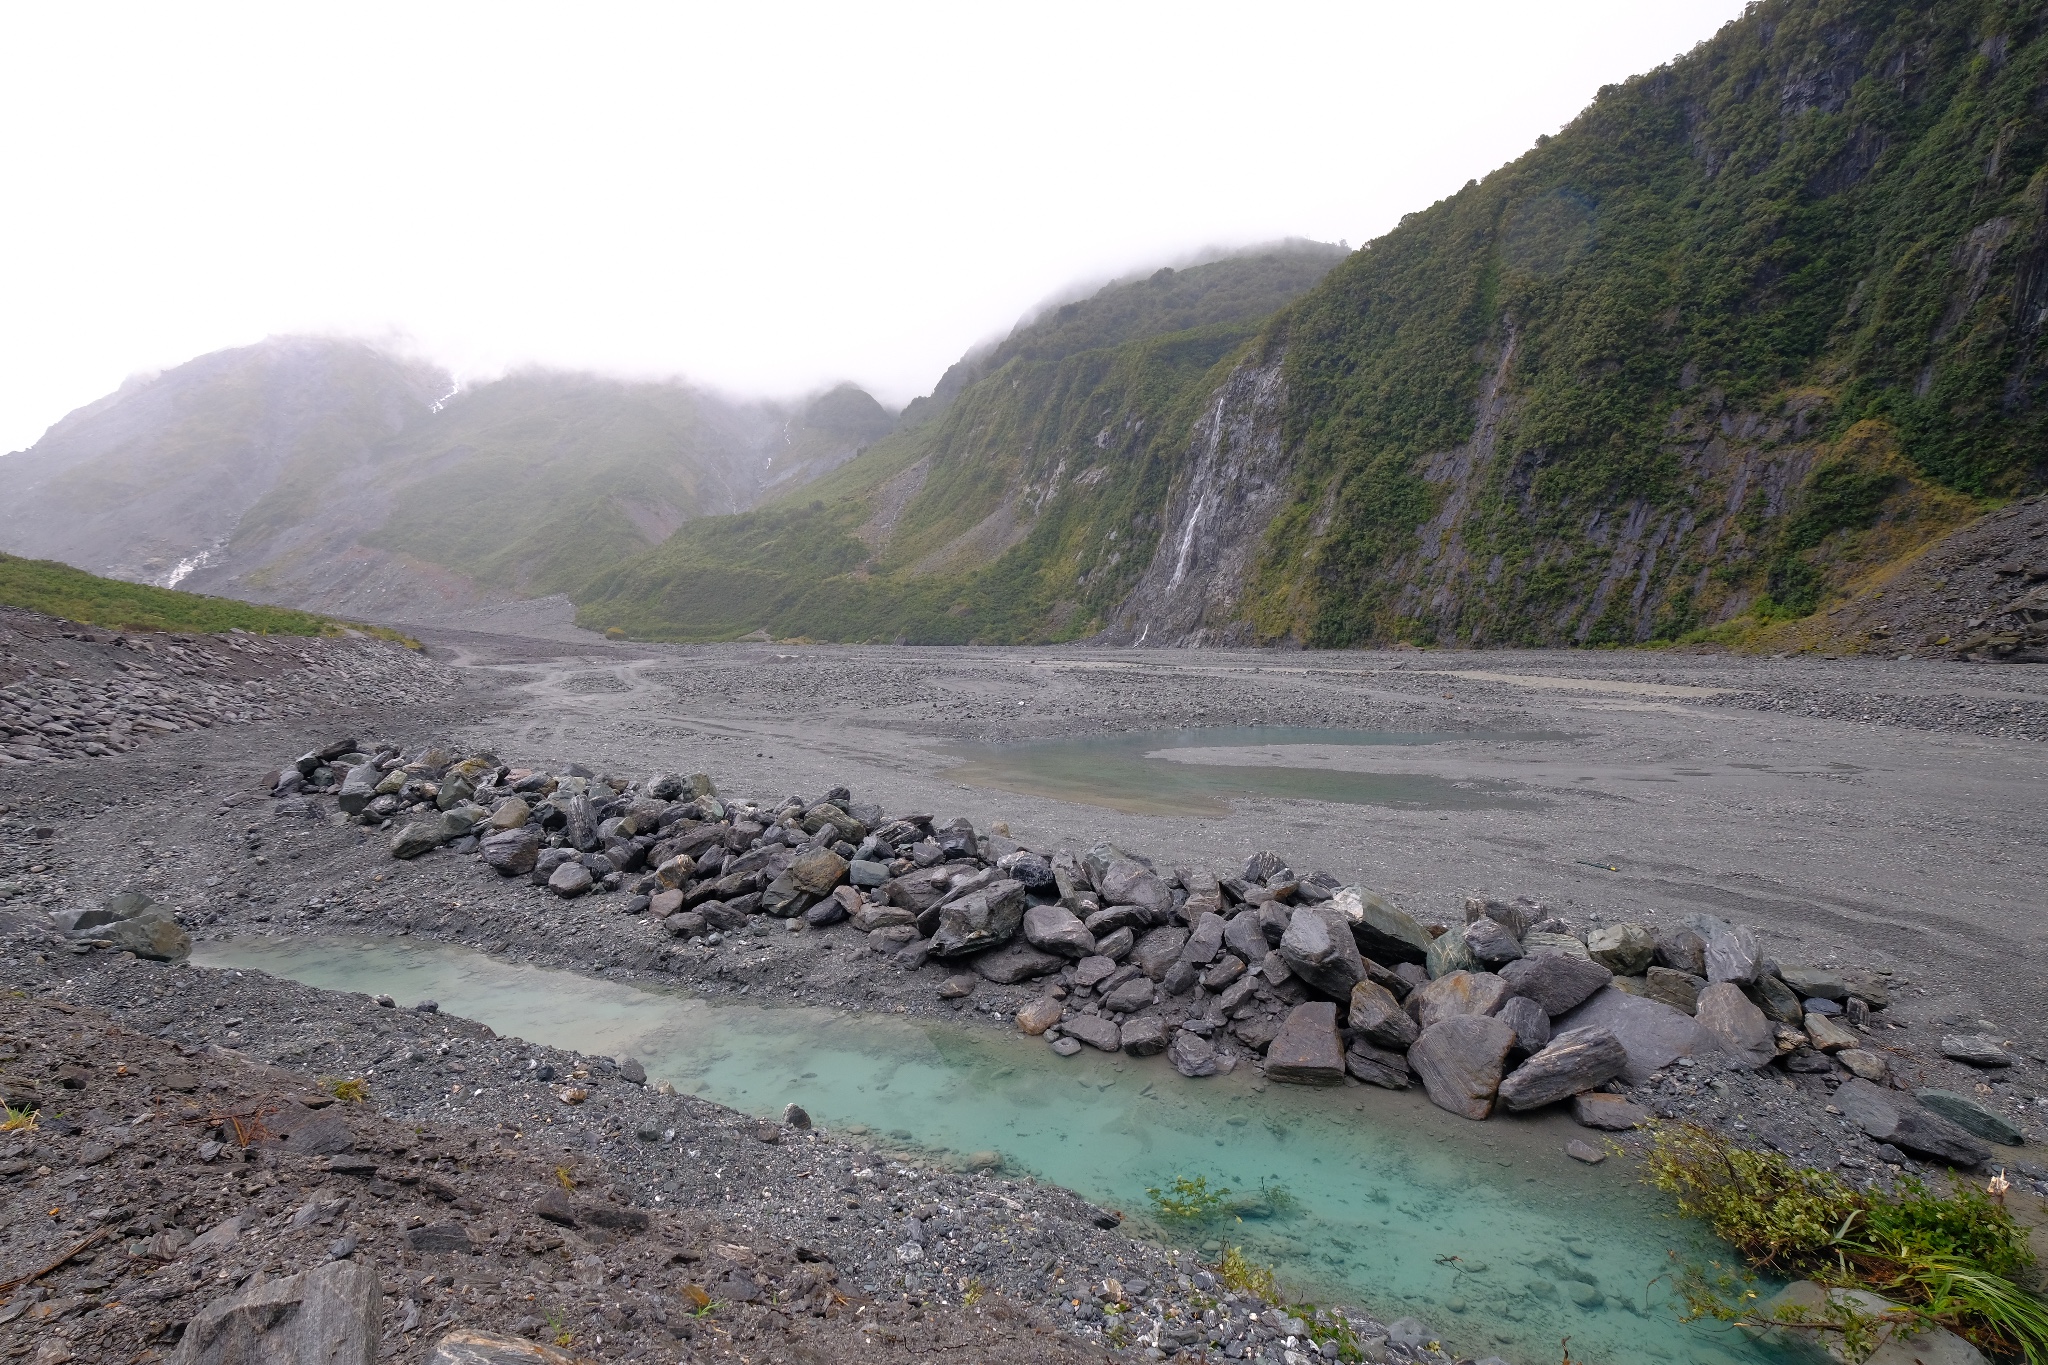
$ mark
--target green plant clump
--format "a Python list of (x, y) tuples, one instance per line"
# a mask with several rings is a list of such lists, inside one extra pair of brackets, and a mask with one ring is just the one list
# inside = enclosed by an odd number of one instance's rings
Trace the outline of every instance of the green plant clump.
[(1148, 1188), (1146, 1192), (1161, 1217), (1170, 1221), (1189, 1222), (1205, 1221), (1220, 1212), (1232, 1192), (1224, 1186), (1211, 1190), (1205, 1176), (1174, 1178), (1165, 1190), (1155, 1187)]
[[(1645, 1178), (1675, 1198), (1681, 1212), (1703, 1219), (1757, 1271), (1811, 1280), (1827, 1289), (1863, 1290), (1900, 1305), (1906, 1329), (1943, 1326), (1995, 1355), (2020, 1358), (2033, 1365), (2048, 1361), (2048, 1307), (2014, 1282), (2033, 1261), (2023, 1230), (2001, 1204), (1971, 1185), (1944, 1192), (1907, 1178), (1892, 1192), (1857, 1189), (1828, 1172), (1799, 1167), (1777, 1153), (1744, 1150), (1702, 1128), (1686, 1125), (1658, 1132)], [(1787, 1326), (1841, 1334), (1850, 1349), (1873, 1340), (1881, 1320), (1835, 1303), (1818, 1319), (1785, 1312), (1766, 1318), (1754, 1307), (1755, 1293), (1730, 1274), (1696, 1267), (1686, 1271), (1678, 1286), (1692, 1316), (1710, 1316), (1754, 1326)]]

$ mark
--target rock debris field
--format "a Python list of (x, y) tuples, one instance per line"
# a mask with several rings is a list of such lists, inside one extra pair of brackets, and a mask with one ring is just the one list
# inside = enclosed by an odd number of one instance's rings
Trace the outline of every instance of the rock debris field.
[[(92, 1243), (8, 1293), (0, 1349), (49, 1362), (224, 1351), (265, 1294), (364, 1324), (375, 1358), (469, 1360), (461, 1333), (497, 1334), (508, 1359), (920, 1359), (908, 1341), (954, 1341), (959, 1358), (1460, 1359), (1453, 1323), (1304, 1322), (1218, 1282), (1205, 1254), (989, 1162), (933, 1163), (789, 1116), (770, 1124), (645, 1085), (636, 1062), (538, 1048), (429, 1009), (178, 964), (193, 937), (326, 935), (459, 942), (502, 957), (727, 998), (945, 1017), (1042, 1039), (1051, 1050), (1151, 1056), (1172, 1085), (1251, 1067), (1273, 1084), (1419, 1088), (1458, 1126), (1560, 1107), (1584, 1125), (1583, 1160), (1633, 1150), (1649, 1117), (1695, 1121), (1865, 1182), (1936, 1169), (2007, 1170), (2017, 1191), (2039, 1190), (2041, 1044), (1997, 989), (1960, 993), (1968, 957), (1906, 956), (1918, 938), (1832, 936), (1777, 914), (1772, 897), (1641, 896), (1528, 859), (1450, 893), (1397, 854), (1359, 866), (1267, 802), (1212, 825), (1077, 811), (1029, 794), (961, 791), (884, 757), (908, 713), (961, 738), (1001, 738), (1046, 725), (987, 682), (995, 665), (1044, 692), (1047, 659), (1022, 652), (950, 666), (927, 652), (819, 651), (841, 677), (871, 680), (864, 704), (813, 686), (800, 724), (772, 652), (604, 650), (450, 635), (422, 656), (373, 642), (330, 642), (263, 715), (221, 706), (156, 709), (208, 732), (116, 731), (80, 697), (64, 703), (123, 743), (80, 763), (47, 748), (0, 776), (5, 976), (27, 1002), (0, 1039), (0, 1092), (36, 1126), (0, 1138), (9, 1209), (0, 1273), (18, 1277)], [(1376, 659), (1368, 697), (1274, 656), (1195, 656), (1209, 671), (1182, 693), (1227, 708), (1242, 681), (1269, 722), (1524, 732), (1609, 723), (1616, 711), (1559, 713), (1488, 657)], [(1756, 700), (1874, 684), (1843, 672), (1774, 680), (1755, 665), (1656, 659), (1619, 668), (1624, 725), (1682, 725), (1703, 711), (1769, 725)], [(93, 676), (110, 701), (136, 649), (46, 628), (12, 685), (54, 715), (58, 677)], [(1058, 689), (1065, 726), (1159, 723), (1178, 681), (1154, 672), (1142, 688)], [(1433, 813), (1321, 808), (1446, 839)], [(1932, 739), (1956, 724), (1925, 688), (1904, 728)], [(223, 636), (186, 652), (226, 660), (265, 642)], [(2030, 676), (2007, 668), (1994, 685), (2037, 707)], [(321, 1081), (369, 1076), (362, 1104)], [(621, 743), (622, 711), (647, 720)]]

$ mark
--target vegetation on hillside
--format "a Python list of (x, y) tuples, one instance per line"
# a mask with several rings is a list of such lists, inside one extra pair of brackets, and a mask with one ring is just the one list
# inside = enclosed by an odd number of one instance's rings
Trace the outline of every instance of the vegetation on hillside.
[(1343, 253), (1303, 242), (1148, 275), (1048, 311), (987, 354), (960, 362), (980, 377), (905, 413), (904, 428), (817, 482), (749, 513), (694, 521), (659, 548), (598, 578), (576, 595), (582, 624), (657, 639), (714, 640), (766, 629), (780, 637), (944, 643), (1065, 640), (1098, 631), (1145, 567), (1161, 507), (1195, 409), (1272, 308), (1311, 286)]
[(119, 630), (217, 634), (234, 628), (260, 634), (335, 635), (351, 629), (392, 639), (403, 638), (380, 628), (353, 626), (314, 614), (102, 578), (54, 561), (32, 560), (0, 553), (0, 604), (23, 608), (56, 618)]
[[(1362, 250), (1276, 323), (1265, 344), (1285, 347), (1291, 400), (1288, 438), (1299, 452), (1292, 513), (1276, 524), (1254, 599), (1263, 631), (1335, 646), (1396, 638), (1597, 643), (1679, 635), (1737, 607), (1810, 612), (1829, 585), (1820, 560), (1881, 520), (1888, 498), (1919, 482), (1974, 499), (2005, 498), (2048, 482), (2048, 369), (2037, 346), (2048, 302), (2048, 113), (2039, 97), (2048, 68), (2041, 0), (1943, 0), (1909, 7), (1883, 0), (1766, 0), (1683, 60), (1602, 92), (1569, 129)], [(1506, 416), (1465, 525), (1459, 590), (1432, 608), (1404, 589), (1422, 574), (1419, 532), (1448, 494), (1426, 476), (1427, 457), (1471, 439), (1484, 379), (1508, 352)], [(1859, 469), (1833, 447), (1858, 429), (1895, 443), (1904, 463), (1884, 474)], [(1603, 574), (1647, 543), (1656, 550), (1641, 593), (1594, 591)], [(1739, 502), (1734, 533), (1708, 534), (1729, 495)], [(1306, 560), (1296, 537), (1311, 517), (1329, 519)], [(1746, 488), (1729, 465), (1747, 459)]]

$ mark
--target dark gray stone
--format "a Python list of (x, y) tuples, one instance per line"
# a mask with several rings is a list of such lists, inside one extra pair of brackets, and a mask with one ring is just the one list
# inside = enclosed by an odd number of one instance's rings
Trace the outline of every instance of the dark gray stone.
[(2009, 1119), (1968, 1097), (1946, 1090), (1927, 1088), (1915, 1091), (1915, 1096), (1924, 1107), (1982, 1139), (2003, 1145), (2022, 1145), (2025, 1139), (2022, 1130)]
[(1107, 992), (1103, 999), (1102, 1007), (1116, 1013), (1133, 1013), (1153, 1004), (1157, 987), (1149, 978), (1139, 973)]
[(1413, 918), (1378, 895), (1360, 888), (1346, 888), (1326, 903), (1342, 915), (1352, 930), (1357, 947), (1362, 954), (1382, 964), (1411, 963), (1421, 964), (1426, 961), (1431, 940), (1430, 935)]
[(141, 913), (92, 931), (94, 936), (112, 942), (116, 949), (132, 952), (139, 958), (170, 962), (180, 961), (190, 956), (191, 942), (189, 935), (164, 907), (152, 906)]
[(1642, 1084), (1678, 1057), (1711, 1054), (1718, 1049), (1712, 1037), (1693, 1018), (1661, 1002), (1628, 994), (1609, 986), (1572, 1011), (1554, 1021), (1554, 1028), (1567, 1029), (1591, 1026), (1605, 1027), (1620, 1040), (1630, 1060), (1623, 1076), (1632, 1084)]
[(1405, 1004), (1422, 1030), (1443, 1019), (1458, 1014), (1495, 1015), (1513, 993), (1504, 979), (1496, 974), (1460, 970), (1433, 981), (1411, 996)]
[(1693, 924), (1705, 941), (1704, 957), (1706, 968), (1705, 975), (1711, 984), (1728, 983), (1744, 984), (1755, 980), (1761, 965), (1761, 954), (1754, 934), (1746, 927), (1733, 925), (1718, 918), (1702, 916)]
[(986, 979), (1001, 984), (1011, 984), (1051, 974), (1069, 964), (1066, 958), (1044, 951), (1022, 942), (1014, 942), (1004, 947), (975, 957), (972, 962), (974, 972)]
[(1180, 958), (1180, 953), (1188, 938), (1187, 930), (1174, 926), (1164, 926), (1152, 929), (1136, 942), (1129, 959), (1153, 980), (1161, 980)]
[(1665, 968), (1699, 978), (1705, 979), (1705, 941), (1699, 934), (1689, 929), (1683, 929), (1661, 935), (1656, 939), (1655, 954), (1656, 963)]
[(1022, 922), (1023, 936), (1032, 946), (1074, 960), (1096, 954), (1096, 941), (1079, 918), (1066, 908), (1056, 905), (1035, 905), (1025, 911)]
[(1796, 1026), (1802, 1024), (1804, 1012), (1800, 998), (1776, 975), (1768, 971), (1764, 971), (1744, 989), (1751, 999), (1767, 1017), (1775, 1022)]
[(1183, 1029), (1176, 1032), (1168, 1052), (1169, 1061), (1178, 1073), (1187, 1078), (1200, 1078), (1216, 1075), (1220, 1069), (1216, 1050), (1209, 1040), (1187, 1030)]
[(1223, 947), (1225, 922), (1220, 914), (1205, 911), (1193, 921), (1189, 937), (1181, 952), (1182, 959), (1196, 966), (1205, 966), (1214, 960)]
[(1910, 1153), (1965, 1167), (1978, 1165), (1992, 1156), (1990, 1149), (1962, 1127), (1926, 1109), (1897, 1092), (1886, 1091), (1858, 1077), (1843, 1082), (1834, 1093), (1834, 1102), (1848, 1119), (1874, 1140), (1892, 1145)]
[(1516, 1032), (1517, 1048), (1525, 1053), (1533, 1053), (1544, 1047), (1552, 1037), (1552, 1022), (1541, 1006), (1526, 997), (1516, 996), (1507, 999), (1496, 1015)]
[(932, 956), (943, 958), (961, 956), (1001, 945), (1014, 936), (1020, 927), (1026, 905), (1026, 893), (1021, 883), (1011, 879), (1000, 879), (945, 905), (940, 911), (938, 928), (933, 936)]
[(1505, 964), (1499, 974), (1513, 993), (1533, 1000), (1554, 1019), (1578, 1006), (1608, 984), (1613, 975), (1609, 969), (1594, 962), (1558, 953), (1537, 953)]
[(510, 877), (527, 875), (534, 870), (544, 841), (542, 831), (535, 825), (489, 834), (482, 839), (480, 847), (484, 861), (502, 876)]
[(1656, 941), (1650, 931), (1640, 924), (1625, 922), (1621, 924), (1595, 928), (1588, 934), (1586, 946), (1591, 959), (1607, 967), (1617, 975), (1632, 976), (1643, 974), (1654, 958)]
[(1353, 987), (1365, 975), (1358, 945), (1347, 931), (1349, 925), (1328, 907), (1342, 901), (1342, 895), (1325, 905), (1296, 907), (1278, 949), (1292, 971), (1307, 983), (1328, 996), (1347, 1000)]
[(1512, 1111), (1526, 1111), (1565, 1099), (1610, 1081), (1626, 1070), (1628, 1055), (1612, 1031), (1595, 1026), (1561, 1032), (1501, 1082), (1498, 1097)]
[(1708, 984), (1703, 977), (1664, 967), (1650, 967), (1646, 973), (1642, 993), (1644, 997), (1661, 1002), (1689, 1015), (1696, 1013), (1698, 993)]
[(339, 1260), (294, 1275), (268, 1280), (211, 1302), (190, 1319), (171, 1359), (172, 1365), (375, 1365), (380, 1339), (381, 1290), (375, 1272), (365, 1265)]
[(1111, 1020), (1089, 1015), (1079, 1015), (1061, 1022), (1060, 1029), (1064, 1034), (1101, 1051), (1112, 1052), (1119, 1050), (1121, 1034), (1118, 1024)]
[(1463, 933), (1466, 945), (1474, 959), (1485, 966), (1494, 967), (1523, 956), (1523, 950), (1517, 938), (1507, 927), (1491, 917), (1483, 915), (1464, 926)]
[(1604, 1131), (1623, 1131), (1644, 1126), (1650, 1122), (1652, 1116), (1648, 1110), (1618, 1095), (1591, 1092), (1576, 1095), (1573, 1100), (1573, 1117), (1581, 1125)]
[(1945, 1057), (1984, 1069), (2008, 1068), (2013, 1062), (2013, 1055), (2004, 1048), (2000, 1039), (1987, 1034), (1943, 1036), (1939, 1049)]
[(1412, 1077), (1405, 1055), (1400, 1052), (1378, 1048), (1356, 1037), (1345, 1054), (1346, 1069), (1358, 1080), (1384, 1089), (1403, 1090), (1410, 1088)]
[(1121, 1027), (1120, 1040), (1123, 1052), (1136, 1056), (1149, 1056), (1165, 1051), (1168, 1045), (1166, 1022), (1154, 1017), (1128, 1019)]
[(1767, 1065), (1778, 1056), (1775, 1032), (1760, 1010), (1752, 1003), (1735, 982), (1725, 981), (1710, 985), (1698, 994), (1696, 1021), (1717, 1042), (1722, 1050), (1741, 1064), (1754, 1069)]
[(1248, 962), (1260, 961), (1272, 946), (1266, 939), (1258, 913), (1254, 910), (1240, 912), (1227, 921), (1224, 932), (1224, 946)]

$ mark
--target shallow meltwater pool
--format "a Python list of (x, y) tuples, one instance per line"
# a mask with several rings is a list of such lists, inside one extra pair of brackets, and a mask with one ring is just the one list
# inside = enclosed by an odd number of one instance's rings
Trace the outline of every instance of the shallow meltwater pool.
[(1442, 810), (1535, 806), (1541, 803), (1532, 793), (1500, 779), (1459, 779), (1397, 771), (1366, 771), (1334, 761), (1342, 750), (1385, 747), (1408, 748), (1461, 740), (1525, 742), (1568, 738), (1555, 734), (1420, 733), (1257, 726), (1193, 728), (1059, 739), (949, 745), (941, 752), (962, 761), (944, 771), (945, 778), (968, 785), (1105, 807), (1136, 814), (1222, 816), (1232, 798), (1269, 797)]
[(258, 971), (328, 989), (429, 998), (504, 1035), (588, 1054), (637, 1056), (653, 1079), (741, 1111), (768, 1117), (795, 1100), (827, 1128), (867, 1125), (875, 1142), (939, 1156), (998, 1150), (1008, 1171), (1057, 1184), (1143, 1219), (1149, 1188), (1200, 1175), (1250, 1206), (1206, 1230), (1167, 1237), (1182, 1246), (1219, 1238), (1272, 1265), (1297, 1298), (1358, 1303), (1388, 1318), (1413, 1314), (1471, 1355), (1554, 1363), (1568, 1335), (1572, 1359), (1601, 1365), (1653, 1361), (1722, 1365), (1780, 1359), (1728, 1329), (1681, 1324), (1667, 1294), (1674, 1262), (1712, 1257), (1717, 1244), (1667, 1212), (1619, 1161), (1588, 1169), (1563, 1156), (1563, 1143), (1581, 1131), (1559, 1116), (1473, 1124), (1437, 1110), (1418, 1094), (1268, 1086), (1251, 1070), (1194, 1083), (1181, 1079), (1161, 1059), (1087, 1053), (1064, 1061), (1035, 1039), (967, 1025), (811, 1008), (724, 1004), (495, 959), (474, 950), (437, 944), (253, 939), (195, 944), (194, 965)]

